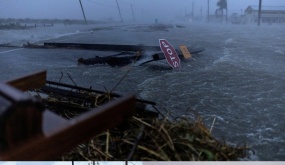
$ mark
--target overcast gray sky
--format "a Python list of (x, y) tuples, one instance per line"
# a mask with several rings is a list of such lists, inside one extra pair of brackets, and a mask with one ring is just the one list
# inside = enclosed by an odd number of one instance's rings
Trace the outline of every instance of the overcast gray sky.
[[(79, 2), (79, 0), (0, 0), (0, 18), (47, 18), (51, 19), (55, 18), (64, 19), (68, 18), (73, 19), (83, 19)], [(207, 0), (117, 0), (121, 9), (123, 18), (125, 20), (132, 20), (132, 14), (131, 6), (132, 4), (136, 20), (153, 20), (156, 18), (163, 20), (171, 20), (175, 18), (175, 16), (183, 15), (185, 12), (190, 13), (192, 9), (192, 1), (195, 5), (195, 15), (200, 15), (202, 7), (202, 14), (206, 16), (207, 8)], [(82, 1), (87, 19), (92, 20), (98, 20), (106, 18), (112, 18), (116, 20), (119, 20), (118, 10), (116, 4), (116, 0), (82, 0)], [(249, 5), (258, 5), (259, 0), (228, 0), (229, 15), (234, 12), (240, 13)], [(263, 0), (263, 5), (268, 6), (285, 6), (285, 0)], [(210, 14), (215, 12), (217, 0), (210, 0)]]

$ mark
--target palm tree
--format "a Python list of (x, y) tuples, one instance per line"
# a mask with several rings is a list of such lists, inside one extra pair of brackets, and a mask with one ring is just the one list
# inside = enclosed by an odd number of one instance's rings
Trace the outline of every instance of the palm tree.
[(228, 12), (227, 7), (227, 0), (219, 0), (217, 3), (217, 5), (222, 12), (222, 20), (223, 18), (223, 11), (225, 8), (226, 12), (226, 23), (227, 21)]

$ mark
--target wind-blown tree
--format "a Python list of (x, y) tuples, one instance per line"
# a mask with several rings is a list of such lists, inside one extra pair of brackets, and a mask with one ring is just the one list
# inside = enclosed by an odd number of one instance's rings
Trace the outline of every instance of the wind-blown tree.
[(222, 19), (223, 17), (223, 11), (225, 8), (226, 12), (226, 22), (227, 20), (228, 11), (227, 8), (227, 0), (219, 0), (217, 3), (217, 5), (222, 12)]

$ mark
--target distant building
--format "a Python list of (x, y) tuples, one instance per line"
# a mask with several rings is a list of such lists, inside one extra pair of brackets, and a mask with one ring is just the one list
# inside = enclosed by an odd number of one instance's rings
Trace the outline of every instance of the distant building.
[[(270, 24), (277, 23), (285, 23), (285, 6), (262, 6), (261, 11), (261, 23), (266, 23)], [(245, 14), (242, 19), (242, 23), (257, 23), (258, 19), (258, 14), (259, 6), (250, 5), (252, 6), (248, 6), (245, 11)]]

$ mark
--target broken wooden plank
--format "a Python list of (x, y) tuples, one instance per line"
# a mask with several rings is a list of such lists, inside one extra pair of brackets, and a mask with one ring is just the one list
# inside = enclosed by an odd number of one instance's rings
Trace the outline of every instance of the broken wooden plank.
[[(77, 86), (68, 84), (55, 82), (47, 80), (46, 82), (46, 86), (53, 85), (59, 87), (64, 87), (73, 89), (78, 90), (89, 92), (92, 92), (100, 94), (106, 94), (107, 92), (108, 91), (103, 91), (87, 88)], [(142, 103), (153, 105), (157, 105), (156, 104), (155, 102), (142, 99), (140, 99), (136, 98), (136, 101)], [(121, 95), (113, 92), (111, 93), (107, 93), (112, 97), (121, 97)], [(45, 92), (47, 92), (47, 88), (45, 88)]]
[(125, 45), (107, 44), (96, 44), (78, 43), (44, 43), (44, 46), (48, 48), (60, 48), (79, 49), (83, 49), (94, 50), (98, 50), (107, 51), (105, 50), (112, 51), (142, 51), (146, 50), (159, 51), (161, 47), (157, 46), (153, 46), (137, 45)]
[[(80, 113), (82, 113), (86, 111), (90, 108), (92, 108), (96, 106), (96, 100), (100, 100), (100, 99), (108, 101), (103, 97), (109, 97), (108, 95), (112, 95), (108, 93), (105, 93), (106, 95), (91, 92), (81, 91), (73, 91), (69, 89), (58, 88), (50, 86), (43, 86), (40, 90), (39, 92), (42, 92), (48, 94), (52, 98), (54, 98), (58, 101), (54, 101), (54, 99), (45, 99), (42, 101), (50, 107), (53, 107), (60, 110), (56, 112), (64, 111), (64, 109), (67, 109), (73, 112)], [(146, 106), (147, 102), (152, 103), (151, 101), (144, 101), (144, 102), (138, 99), (136, 99), (136, 114), (143, 116), (154, 117), (158, 117), (159, 113), (151, 111), (146, 109)], [(66, 102), (66, 99), (70, 101), (72, 100), (76, 102), (76, 104), (71, 104), (70, 102)], [(88, 103), (89, 105), (88, 107), (80, 106), (86, 104), (84, 103)], [(154, 104), (150, 104), (150, 105), (154, 106)]]
[(127, 96), (120, 98), (103, 105), (95, 110), (92, 110), (84, 114), (69, 121), (69, 123), (61, 128), (57, 126), (54, 128), (49, 128), (48, 132), (44, 131), (46, 135), (29, 142), (24, 145), (16, 147), (0, 155), (0, 160), (47, 160), (54, 159), (64, 153), (70, 150), (78, 144), (81, 143), (110, 128), (112, 128), (123, 122), (134, 114), (135, 108), (135, 99), (134, 95), (127, 95)]
[(75, 92), (73, 91), (60, 88), (53, 87), (49, 86), (42, 86), (44, 87), (40, 88), (41, 91), (47, 94), (53, 94), (60, 95), (65, 97), (70, 98), (80, 99), (88, 101), (95, 101), (95, 97), (96, 97), (95, 95), (91, 95), (91, 93), (85, 93)]
[(45, 85), (46, 81), (46, 71), (42, 71), (38, 72), (25, 76), (15, 79), (6, 82), (6, 83), (20, 90), (25, 91), (39, 88)]

